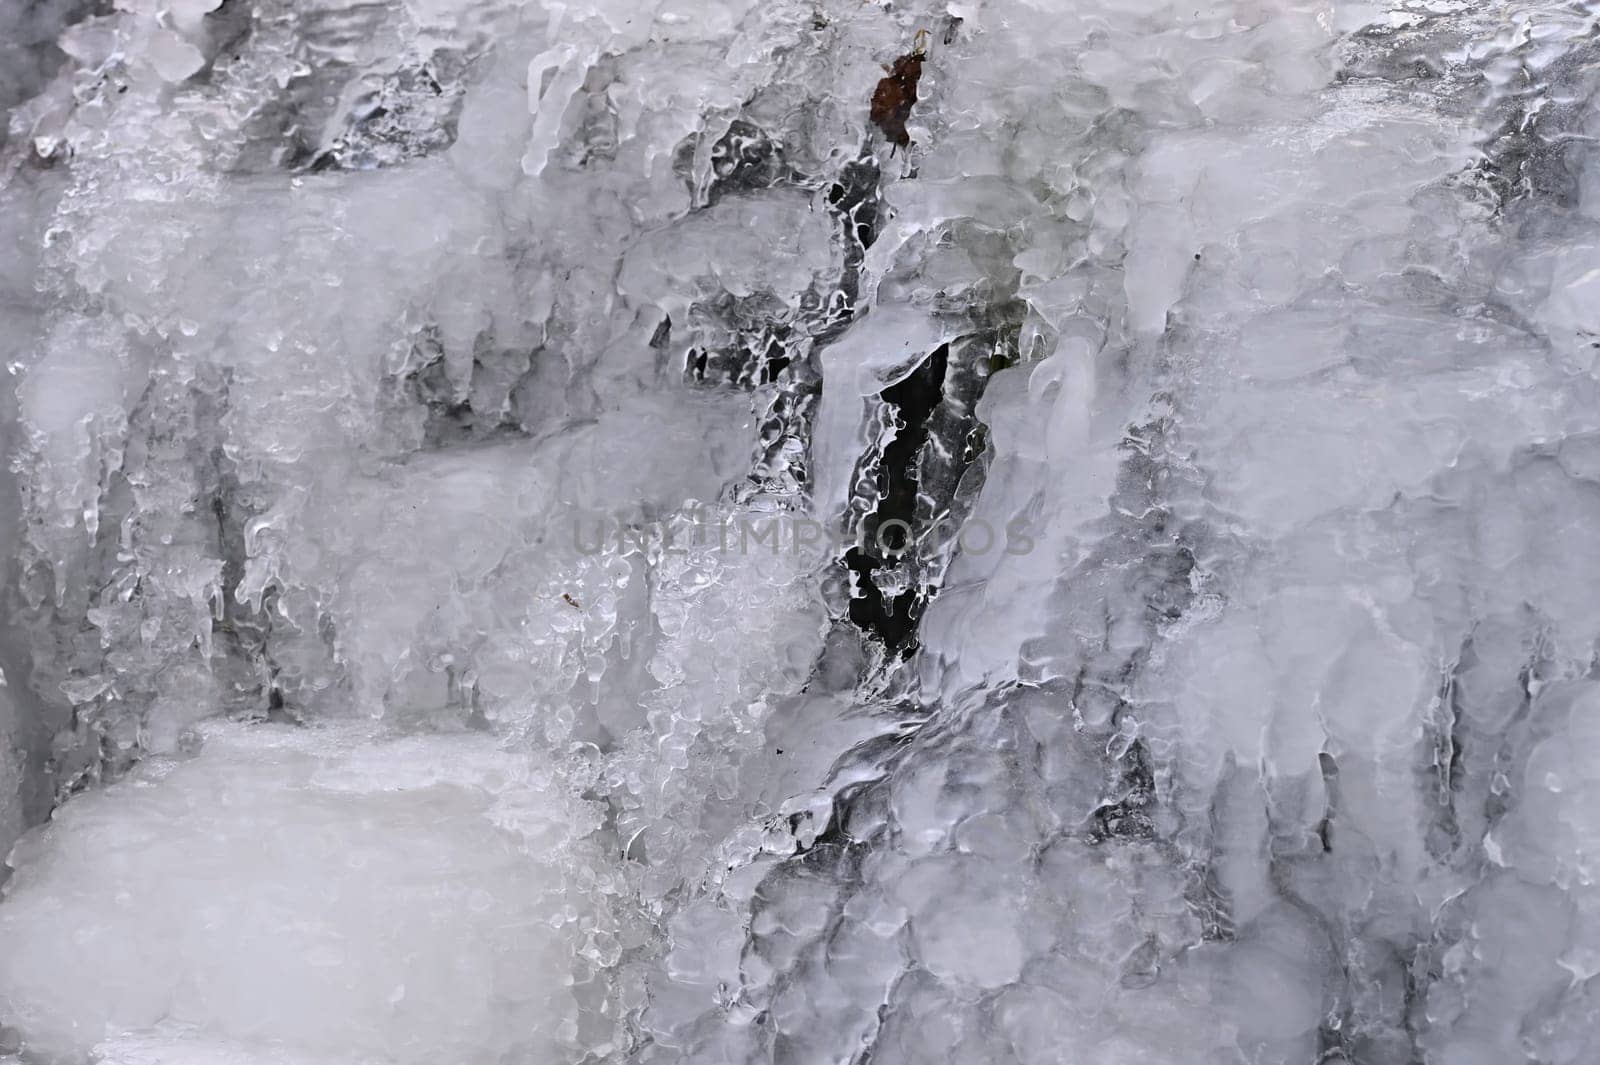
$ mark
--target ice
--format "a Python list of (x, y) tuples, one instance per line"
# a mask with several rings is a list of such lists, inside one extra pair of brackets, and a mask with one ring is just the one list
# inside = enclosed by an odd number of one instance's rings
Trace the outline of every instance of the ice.
[[(70, 805), (12, 861), (21, 867), (6, 889), (0, 1000), (41, 1055), (88, 1054), (104, 1061), (216, 1060), (199, 1048), (166, 1051), (141, 1032), (173, 1025), (241, 1049), (223, 1052), (242, 1061), (494, 1061), (513, 1051), (547, 1061), (573, 1035), (582, 981), (574, 969), (583, 938), (597, 933), (608, 901), (563, 868), (582, 855), (587, 815), (557, 791), (539, 796), (538, 771), (526, 758), (498, 751), (488, 737), (380, 742), (350, 731), (220, 725), (203, 729), (200, 753), (186, 762), (151, 760), (122, 782)], [(499, 812), (503, 799), (517, 804), (514, 824)]]
[[(15, 842), (0, 907), (0, 1059), (44, 1063), (812, 1063), (1388, 1065), (1590, 1061), (1600, 1040), (1600, 822), (1595, 821), (1600, 502), (1594, 32), (1591, 3), (1277, 0), (906, 0), (474, 0), (0, 3), (0, 445), (0, 547), (10, 559), (0, 639), (0, 848)], [(887, 68), (917, 52), (924, 68), (900, 145), (872, 124), (869, 105)]]
[(205, 64), (205, 56), (200, 50), (177, 33), (166, 30), (157, 30), (151, 35), (146, 54), (152, 67), (164, 82), (179, 82), (185, 80), (200, 70)]
[(22, 806), (23, 782), (25, 766), (25, 747), (14, 699), (7, 693), (0, 700), (0, 839), (7, 847), (21, 835), (26, 825)]
[(105, 1041), (97, 1046), (91, 1059), (97, 1065), (320, 1065), (329, 1059), (301, 1055), (278, 1047), (224, 1040), (200, 1035), (179, 1025), (166, 1025), (152, 1031), (126, 1034)]

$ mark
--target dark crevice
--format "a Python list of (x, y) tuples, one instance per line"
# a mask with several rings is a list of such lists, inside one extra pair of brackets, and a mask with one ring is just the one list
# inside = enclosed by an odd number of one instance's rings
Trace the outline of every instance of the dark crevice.
[(762, 128), (744, 119), (735, 119), (711, 148), (711, 175), (701, 198), (704, 206), (712, 206), (725, 197), (770, 188), (781, 185), (802, 183), (802, 175), (786, 162), (782, 144), (774, 139)]
[(950, 346), (944, 345), (929, 354), (910, 375), (881, 394), (894, 419), (894, 436), (885, 448), (877, 472), (879, 495), (876, 508), (860, 522), (855, 545), (846, 552), (843, 561), (852, 574), (854, 586), (848, 615), (858, 627), (878, 637), (890, 651), (906, 655), (916, 646), (913, 635), (926, 598), (921, 587), (886, 588), (882, 571), (900, 564), (918, 537), (917, 506), (920, 484), (918, 458), (929, 439), (930, 421), (943, 400)]
[(1334, 847), (1334, 827), (1340, 807), (1339, 772), (1335, 758), (1327, 752), (1320, 752), (1318, 756), (1320, 771), (1327, 803), (1325, 815), (1319, 820), (1316, 828), (1318, 839), (1324, 852), (1331, 852)]
[(1097, 845), (1111, 840), (1146, 841), (1154, 839), (1156, 834), (1150, 811), (1155, 799), (1155, 781), (1151, 760), (1143, 742), (1135, 740), (1120, 757), (1113, 760), (1110, 766), (1113, 777), (1107, 796), (1092, 813), (1087, 842)]

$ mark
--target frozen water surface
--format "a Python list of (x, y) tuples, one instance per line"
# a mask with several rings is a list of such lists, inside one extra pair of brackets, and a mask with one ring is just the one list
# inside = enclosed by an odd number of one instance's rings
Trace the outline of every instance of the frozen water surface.
[[(603, 930), (592, 901), (605, 899), (604, 883), (565, 883), (557, 855), (593, 825), (569, 800), (548, 795), (553, 781), (482, 735), (364, 743), (347, 729), (247, 727), (204, 727), (205, 756), (177, 763), (154, 756), (121, 781), (64, 806), (49, 827), (19, 846), (3, 919), (8, 950), (0, 965), (15, 1023), (45, 1058), (105, 1039), (96, 1051), (105, 1062), (257, 1060), (264, 1043), (293, 1061), (497, 1061), (519, 1052), (531, 1060), (552, 1060), (557, 1033), (576, 1024), (583, 988), (559, 977)], [(584, 854), (582, 871), (604, 869), (604, 858)]]
[(1584, 0), (377, 0), (0, 0), (1, 547), (10, 560), (0, 637), (0, 1061), (13, 1065), (925, 1065), (1588, 1065), (1600, 1057), (1600, 5)]

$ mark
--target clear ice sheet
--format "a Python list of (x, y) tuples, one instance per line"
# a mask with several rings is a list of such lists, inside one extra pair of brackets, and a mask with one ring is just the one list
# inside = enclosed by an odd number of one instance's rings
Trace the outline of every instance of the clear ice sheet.
[[(1600, 5), (1531, 0), (770, 0), (123, 0), (102, 4), (0, 0), (0, 324), (6, 616), (0, 635), (0, 847), (13, 847), (0, 903), (0, 1062), (110, 1065), (748, 1063), (1584, 1065), (1600, 1055), (1600, 384)], [(922, 50), (904, 149), (869, 121), (879, 79)]]

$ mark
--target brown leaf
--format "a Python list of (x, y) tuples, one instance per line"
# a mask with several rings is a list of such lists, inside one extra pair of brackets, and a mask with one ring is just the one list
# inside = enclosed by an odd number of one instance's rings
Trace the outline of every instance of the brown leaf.
[(917, 99), (917, 86), (920, 79), (925, 54), (920, 48), (896, 59), (886, 76), (878, 82), (871, 104), (870, 117), (891, 143), (901, 148), (909, 148), (910, 140), (906, 127), (906, 122)]

